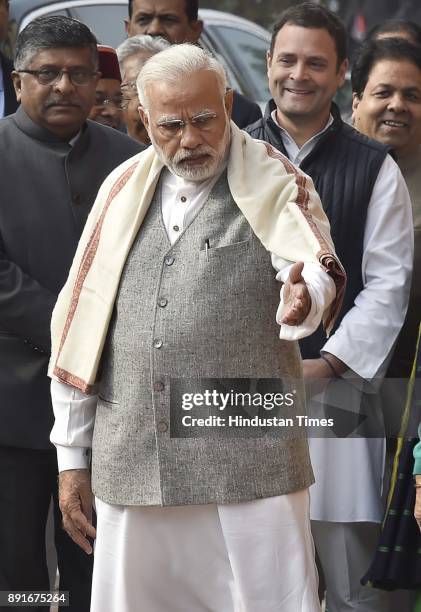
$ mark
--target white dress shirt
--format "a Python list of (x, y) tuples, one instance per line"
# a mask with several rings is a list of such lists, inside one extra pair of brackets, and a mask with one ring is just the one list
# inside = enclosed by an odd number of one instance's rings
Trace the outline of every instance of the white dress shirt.
[[(53, 380), (51, 386), (55, 423), (51, 433), (51, 440), (57, 447), (59, 470), (82, 468), (87, 468), (89, 459), (87, 451), (91, 446), (96, 406), (96, 395), (88, 396), (72, 387)], [(220, 174), (199, 184), (195, 182), (185, 180), (165, 170), (162, 181), (161, 203), (163, 222), (171, 244), (175, 243), (183, 232), (193, 220), (207, 199)], [(311, 310), (305, 321), (299, 326), (281, 325), (280, 338), (284, 340), (295, 340), (309, 335), (319, 326), (323, 313), (335, 297), (335, 285), (330, 276), (317, 264), (305, 264), (303, 273), (311, 298)], [(283, 282), (287, 279), (292, 263), (272, 254), (272, 263), (277, 271), (276, 279)], [(275, 317), (279, 325), (284, 309), (282, 287), (280, 297), (280, 304)]]

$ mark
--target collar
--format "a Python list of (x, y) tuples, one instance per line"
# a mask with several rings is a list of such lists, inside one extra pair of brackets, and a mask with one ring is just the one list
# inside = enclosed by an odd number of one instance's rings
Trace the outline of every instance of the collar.
[[(343, 128), (344, 124), (338, 106), (332, 101), (330, 112), (333, 119), (331, 124), (320, 136), (318, 140), (315, 144), (312, 151), (305, 156), (305, 161), (306, 163), (316, 155), (319, 148), (332, 138)], [(264, 115), (263, 123), (268, 131), (268, 136), (271, 136), (270, 142), (275, 142), (277, 147), (285, 154), (287, 154), (284, 144), (282, 140), (282, 135), (278, 126), (273, 120), (271, 114), (276, 108), (276, 104), (272, 98), (267, 104)]]
[(304, 147), (308, 148), (309, 145), (314, 144), (321, 137), (323, 133), (327, 131), (334, 122), (333, 116), (330, 114), (327, 122), (324, 128), (315, 134), (309, 139), (300, 147), (298, 145), (286, 129), (281, 126), (277, 121), (276, 116), (276, 109), (272, 111), (271, 117), (274, 123), (281, 131), (282, 136), (287, 142), (296, 147), (298, 151), (301, 151)]

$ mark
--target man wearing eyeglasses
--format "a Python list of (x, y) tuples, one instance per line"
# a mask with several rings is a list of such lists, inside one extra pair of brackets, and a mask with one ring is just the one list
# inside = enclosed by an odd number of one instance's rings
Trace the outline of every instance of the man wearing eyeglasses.
[[(301, 366), (296, 338), (311, 333), (323, 316), (327, 329), (333, 324), (344, 286), (343, 271), (332, 249), (326, 217), (310, 180), (267, 143), (254, 141), (230, 121), (233, 99), (222, 65), (194, 44), (179, 44), (157, 53), (144, 64), (137, 81), (141, 117), (153, 145), (115, 170), (103, 184), (87, 224), (67, 282), (56, 305), (52, 322), (51, 388), (56, 421), (50, 437), (56, 445), (60, 472), (60, 493), (64, 527), (87, 554), (92, 553), (91, 486), (85, 450), (92, 447), (92, 482), (98, 516), (91, 612), (245, 612), (320, 612), (308, 512), (308, 490), (312, 477), (304, 433), (234, 430), (216, 403), (198, 404), (198, 427), (192, 432), (177, 408), (177, 379), (190, 395), (200, 388), (213, 395), (219, 378), (226, 389), (247, 390), (255, 377), (268, 378), (288, 377), (297, 380), (295, 410), (302, 411)], [(214, 429), (200, 417), (214, 412), (215, 407), (222, 424)], [(284, 281), (281, 303), (276, 279)]]
[[(50, 350), (50, 321), (52, 309), (69, 270), (78, 240), (100, 185), (105, 177), (113, 168), (139, 151), (141, 146), (127, 136), (88, 120), (98, 79), (96, 39), (86, 26), (68, 17), (53, 16), (34, 20), (19, 35), (16, 46), (14, 84), (20, 107), (15, 114), (0, 121), (0, 175), (1, 195), (0, 218), (0, 562), (0, 591), (48, 590), (49, 586), (45, 555), (45, 526), (51, 495), (56, 496), (57, 467), (54, 450), (48, 441), (53, 418), (46, 373)], [(70, 611), (81, 612), (89, 611), (90, 589), (90, 563), (62, 530), (56, 502), (56, 538), (61, 590), (70, 590)]]
[(136, 80), (142, 67), (149, 58), (167, 48), (171, 44), (166, 40), (159, 37), (155, 37), (145, 34), (139, 34), (128, 38), (116, 49), (122, 78), (121, 88), (122, 96), (123, 118), (127, 128), (127, 133), (132, 137), (147, 145), (150, 144), (149, 136), (138, 111), (139, 103), (136, 84)]
[(112, 47), (104, 45), (98, 45), (99, 67), (101, 74), (101, 78), (97, 80), (94, 106), (92, 107), (89, 118), (103, 125), (117, 129), (121, 128), (122, 124), (122, 101), (121, 78), (120, 70), (116, 52)]

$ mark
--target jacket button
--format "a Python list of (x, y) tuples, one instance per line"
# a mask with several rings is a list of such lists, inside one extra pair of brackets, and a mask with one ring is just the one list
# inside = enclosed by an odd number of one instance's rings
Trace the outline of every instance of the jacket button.
[(78, 194), (74, 194), (72, 198), (73, 203), (76, 205), (80, 205), (81, 201), (81, 196)]
[(163, 433), (167, 431), (168, 429), (168, 425), (166, 421), (164, 420), (162, 420), (158, 422), (157, 426), (158, 432)]
[(154, 390), (158, 392), (160, 392), (164, 390), (164, 383), (161, 381), (156, 381), (153, 386)]
[(160, 298), (158, 301), (158, 303), (159, 307), (163, 308), (167, 306), (168, 302), (169, 301), (165, 298)]
[(173, 265), (175, 258), (172, 256), (168, 256), (164, 258), (166, 259), (164, 260), (166, 265), (169, 266)]
[(160, 339), (155, 339), (153, 342), (153, 344), (154, 348), (159, 349), (163, 346), (163, 341)]

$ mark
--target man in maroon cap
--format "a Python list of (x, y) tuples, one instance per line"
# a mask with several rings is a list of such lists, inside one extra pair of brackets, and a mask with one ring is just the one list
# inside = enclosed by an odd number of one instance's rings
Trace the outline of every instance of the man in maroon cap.
[(122, 111), (121, 76), (116, 51), (111, 47), (103, 45), (98, 45), (99, 59), (99, 70), (102, 76), (97, 82), (95, 103), (91, 110), (89, 117), (90, 119), (107, 126), (117, 129), (121, 128), (122, 120)]

